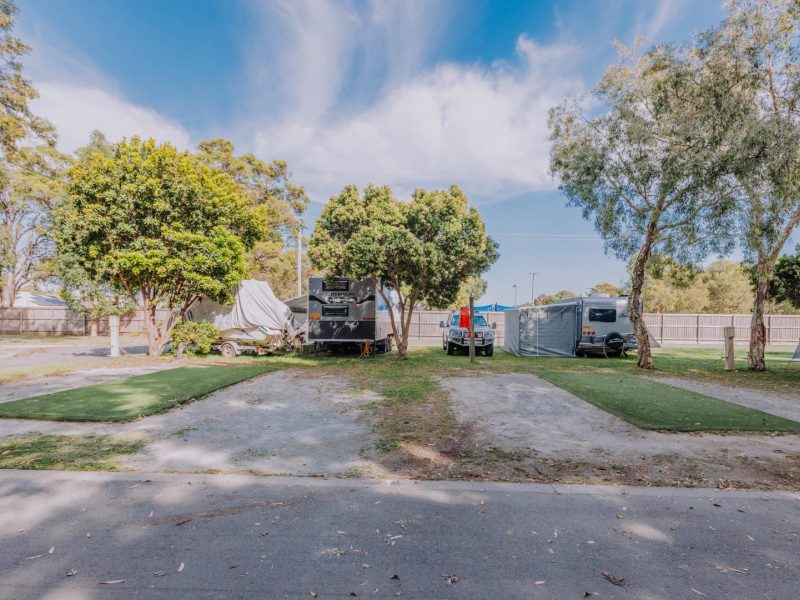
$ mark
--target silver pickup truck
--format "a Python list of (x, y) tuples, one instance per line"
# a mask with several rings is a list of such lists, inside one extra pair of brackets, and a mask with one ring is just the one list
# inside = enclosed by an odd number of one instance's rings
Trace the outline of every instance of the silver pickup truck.
[[(458, 349), (469, 351), (470, 340), (468, 328), (459, 326), (460, 314), (456, 312), (451, 314), (449, 324), (443, 321), (439, 322), (440, 328), (446, 329), (442, 337), (443, 350), (449, 355), (454, 355)], [(493, 356), (496, 324), (489, 325), (483, 315), (474, 314), (475, 344), (476, 354), (482, 351), (485, 356)]]

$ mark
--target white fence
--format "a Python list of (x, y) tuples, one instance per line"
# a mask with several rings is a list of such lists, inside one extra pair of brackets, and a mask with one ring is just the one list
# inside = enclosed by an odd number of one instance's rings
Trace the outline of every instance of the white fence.
[[(742, 342), (749, 341), (751, 314), (675, 314), (653, 313), (644, 315), (645, 321), (652, 335), (660, 342), (677, 342), (704, 343), (724, 341), (724, 327), (735, 326), (735, 340)], [(800, 337), (800, 315), (767, 315), (765, 320), (768, 344), (797, 344)]]
[[(652, 334), (659, 342), (696, 343), (723, 342), (725, 326), (736, 327), (736, 341), (749, 341), (750, 314), (672, 314), (650, 313), (644, 315), (645, 321)], [(91, 323), (84, 315), (59, 307), (46, 308), (0, 308), (0, 335), (38, 334), (43, 335), (86, 335), (90, 333)], [(768, 342), (772, 344), (796, 344), (800, 338), (800, 315), (770, 315), (765, 318)], [(409, 329), (410, 339), (431, 339), (441, 337), (439, 322), (449, 319), (450, 311), (415, 311)], [(124, 335), (144, 332), (144, 316), (139, 310), (121, 318), (121, 331)], [(504, 313), (490, 312), (483, 313), (489, 323), (497, 323), (497, 337), (504, 338)], [(108, 318), (102, 318), (98, 323), (98, 330), (101, 335), (108, 333)], [(167, 318), (167, 311), (160, 311), (159, 318)]]

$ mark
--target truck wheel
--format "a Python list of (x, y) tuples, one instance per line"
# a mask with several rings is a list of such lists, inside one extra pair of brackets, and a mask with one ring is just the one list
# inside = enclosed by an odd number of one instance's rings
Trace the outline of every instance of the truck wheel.
[(449, 342), (447, 344), (446, 354), (451, 356), (455, 354), (455, 345)]
[(224, 343), (220, 348), (220, 352), (223, 357), (228, 358), (233, 358), (237, 356), (237, 349), (233, 344), (229, 343)]
[(490, 357), (493, 356), (493, 344), (490, 344), (484, 347), (484, 356)]

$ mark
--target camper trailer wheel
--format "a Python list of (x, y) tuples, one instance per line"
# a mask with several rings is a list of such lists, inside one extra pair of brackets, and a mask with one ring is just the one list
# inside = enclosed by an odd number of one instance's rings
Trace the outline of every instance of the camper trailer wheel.
[(233, 344), (229, 343), (224, 343), (220, 348), (220, 352), (223, 357), (228, 358), (233, 358), (237, 356), (237, 349)]

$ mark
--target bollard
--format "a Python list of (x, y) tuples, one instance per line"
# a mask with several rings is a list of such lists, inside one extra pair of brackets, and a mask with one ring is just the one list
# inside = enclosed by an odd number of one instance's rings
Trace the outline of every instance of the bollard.
[(729, 326), (724, 328), (725, 344), (724, 350), (725, 352), (725, 370), (735, 370), (734, 353), (734, 347), (735, 327)]
[(109, 318), (110, 340), (111, 345), (110, 356), (114, 358), (120, 357), (119, 332), (120, 327), (119, 324), (119, 316), (115, 315), (111, 315)]

